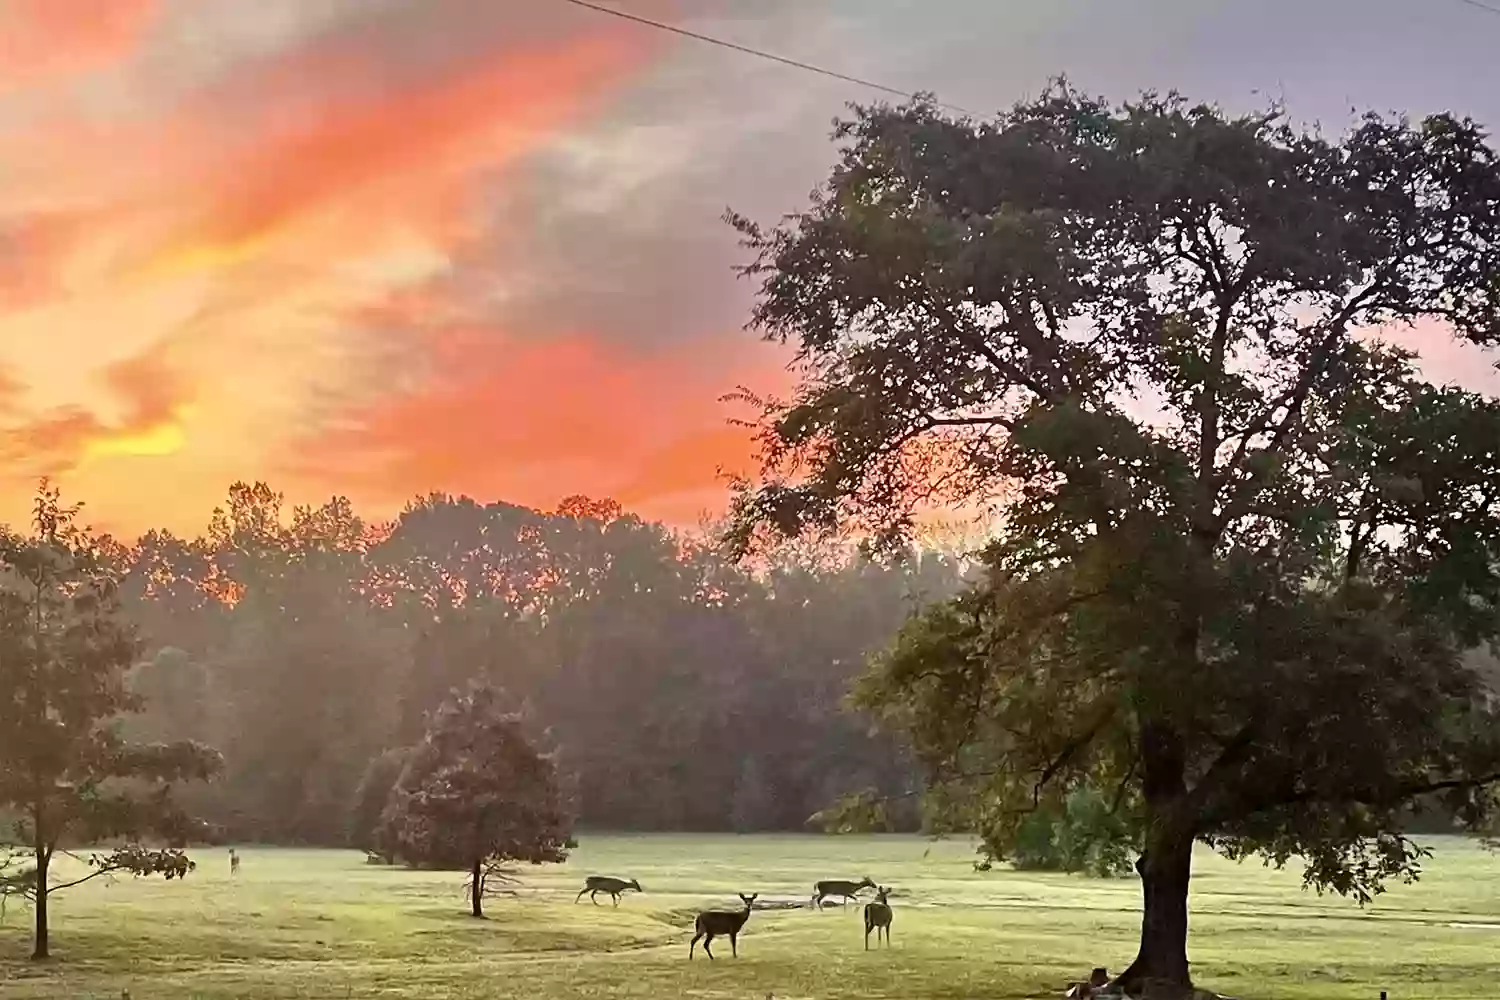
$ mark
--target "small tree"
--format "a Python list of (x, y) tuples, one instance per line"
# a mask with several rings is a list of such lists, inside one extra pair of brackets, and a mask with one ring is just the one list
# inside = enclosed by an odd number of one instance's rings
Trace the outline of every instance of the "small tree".
[[(50, 893), (116, 872), (181, 878), (194, 866), (182, 850), (192, 823), (173, 803), (170, 792), (175, 781), (209, 778), (219, 766), (219, 755), (196, 744), (132, 745), (120, 737), (119, 716), (140, 710), (141, 701), (127, 690), (125, 677), (138, 652), (132, 629), (121, 617), (103, 545), (74, 524), (75, 509), (61, 506), (58, 493), (44, 483), (36, 496), (34, 537), (0, 533), (0, 734), (0, 809), (16, 813), (15, 834), (32, 857), (22, 877), (8, 879), (6, 889), (31, 901), (35, 911), (34, 959), (49, 958), (48, 900)], [(55, 886), (48, 881), (52, 862), (62, 843), (123, 843), (122, 847), (87, 857), (89, 873)], [(137, 838), (154, 833), (168, 845), (164, 850), (143, 846)]]
[(505, 709), (503, 693), (488, 684), (473, 683), (464, 693), (455, 693), (429, 716), (428, 730), (422, 742), (413, 748), (392, 794), (385, 825), (394, 839), (394, 848), (407, 863), (467, 870), (472, 916), (483, 917), (482, 899), (490, 882), (507, 879), (504, 865), (519, 861), (535, 864), (565, 861), (570, 843), (570, 820), (563, 811), (555, 762), (527, 741), (520, 716)]

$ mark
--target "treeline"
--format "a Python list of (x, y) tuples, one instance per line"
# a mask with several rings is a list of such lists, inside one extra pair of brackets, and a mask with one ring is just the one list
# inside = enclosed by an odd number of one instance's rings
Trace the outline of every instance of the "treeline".
[[(436, 495), (414, 502), (391, 524), (365, 523), (345, 500), (285, 511), (282, 497), (264, 485), (239, 484), (199, 539), (157, 531), (118, 551), (124, 603), (145, 641), (145, 656), (129, 677), (147, 708), (126, 723), (134, 740), (198, 740), (224, 753), (225, 773), (211, 785), (183, 790), (186, 803), (230, 840), (327, 845), (364, 841), (400, 767), (399, 751), (422, 738), (425, 716), (452, 691), (475, 679), (502, 687), (552, 744), (580, 828), (744, 832), (801, 829), (812, 814), (849, 792), (899, 793), (915, 786), (919, 777), (902, 748), (842, 704), (868, 653), (884, 646), (916, 603), (944, 597), (960, 584), (956, 561), (929, 553), (892, 566), (792, 549), (752, 569), (726, 562), (705, 537), (674, 533), (624, 512), (616, 504), (571, 497), (552, 512)], [(891, 822), (915, 825), (915, 803)]]

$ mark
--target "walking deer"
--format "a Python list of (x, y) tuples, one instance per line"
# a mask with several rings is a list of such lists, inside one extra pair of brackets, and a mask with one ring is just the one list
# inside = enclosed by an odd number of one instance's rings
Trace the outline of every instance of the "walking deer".
[(840, 880), (826, 880), (815, 883), (814, 892), (812, 898), (812, 906), (821, 909), (825, 897), (837, 896), (857, 902), (858, 893), (866, 888), (876, 888), (876, 883), (867, 876), (859, 882)]
[(876, 933), (878, 945), (880, 941), (880, 931), (884, 930), (886, 947), (890, 944), (890, 927), (892, 920), (892, 910), (888, 903), (889, 888), (878, 887), (875, 899), (864, 907), (864, 925), (865, 929), (864, 940), (865, 950), (869, 950), (868, 937), (873, 929)]
[(724, 935), (729, 936), (733, 956), (737, 958), (737, 935), (748, 919), (758, 894), (746, 895), (742, 893), (738, 895), (745, 905), (745, 909), (741, 911), (705, 911), (700, 913), (695, 920), (695, 935), (690, 945), (690, 961), (697, 943), (702, 938), (706, 955), (713, 960), (710, 945), (715, 936)]
[(597, 905), (596, 895), (601, 892), (609, 894), (612, 898), (615, 906), (618, 906), (620, 894), (628, 889), (632, 889), (637, 892), (642, 892), (641, 885), (634, 879), (626, 880), (603, 876), (588, 876), (584, 887), (575, 898), (575, 904), (587, 893), (593, 903)]

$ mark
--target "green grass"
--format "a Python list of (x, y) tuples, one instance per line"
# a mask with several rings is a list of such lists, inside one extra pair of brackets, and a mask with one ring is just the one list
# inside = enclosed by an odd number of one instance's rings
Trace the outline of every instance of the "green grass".
[[(183, 882), (93, 882), (54, 900), (52, 964), (28, 963), (30, 913), (12, 905), (0, 931), (0, 996), (7, 1000), (117, 998), (127, 988), (133, 1000), (313, 998), (687, 998), (711, 1000), (878, 998), (921, 1000), (1055, 996), (1061, 984), (1100, 963), (1118, 971), (1132, 956), (1138, 901), (1136, 882), (972, 870), (970, 845), (905, 837), (588, 836), (567, 865), (527, 871), (519, 899), (494, 898), (486, 921), (467, 918), (459, 875), (368, 867), (357, 853), (246, 848), (242, 876), (231, 882), (224, 851), (199, 852), (200, 869)], [(1392, 1000), (1495, 997), (1492, 972), (1500, 945), (1500, 859), (1457, 839), (1441, 841), (1422, 883), (1395, 887), (1370, 910), (1300, 892), (1297, 874), (1231, 864), (1203, 852), (1196, 866), (1191, 953), (1199, 983), (1239, 997), (1374, 1000), (1386, 988)], [(861, 920), (852, 909), (755, 913), (741, 935), (741, 958), (732, 960), (726, 940), (717, 944), (720, 960), (686, 959), (693, 915), (700, 907), (732, 905), (735, 891), (758, 891), (764, 899), (806, 899), (816, 878), (866, 875), (897, 889), (891, 950), (863, 952)], [(618, 908), (572, 902), (585, 873), (610, 873), (640, 879), (645, 895), (627, 895)]]

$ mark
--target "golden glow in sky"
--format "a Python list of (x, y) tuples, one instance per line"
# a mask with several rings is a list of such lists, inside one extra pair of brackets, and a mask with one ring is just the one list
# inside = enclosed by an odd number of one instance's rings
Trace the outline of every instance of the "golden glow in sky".
[(507, 281), (542, 222), (488, 210), (493, 203), (526, 204), (532, 158), (600, 117), (613, 95), (659, 59), (662, 40), (599, 17), (488, 18), (462, 2), (171, 3), (166, 0), (0, 0), (0, 520), (23, 518), (34, 479), (53, 475), (98, 525), (129, 534), (154, 526), (196, 531), (234, 479), (265, 479), (300, 502), (343, 492), (371, 514), (388, 514), (413, 495), (439, 490), (546, 505), (573, 491), (614, 496), (648, 514), (684, 520), (720, 501), (719, 466), (746, 467), (746, 435), (726, 427), (720, 397), (753, 370), (776, 373), (780, 363), (731, 326), (694, 349), (647, 350), (604, 329), (546, 329), (507, 305)]

